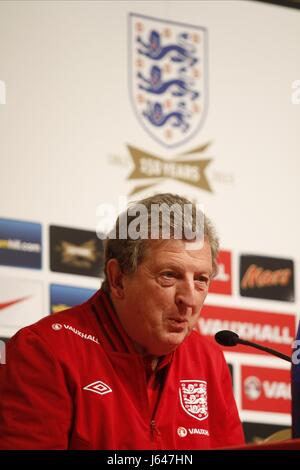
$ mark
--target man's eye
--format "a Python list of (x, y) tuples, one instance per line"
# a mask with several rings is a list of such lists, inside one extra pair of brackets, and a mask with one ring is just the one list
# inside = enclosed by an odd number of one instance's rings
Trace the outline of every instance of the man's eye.
[(209, 282), (209, 278), (205, 276), (199, 276), (194, 279), (197, 281), (198, 281), (202, 282), (206, 284)]
[(175, 282), (177, 277), (175, 272), (169, 271), (163, 271), (159, 276), (159, 281), (162, 286), (170, 286), (174, 285)]
[(163, 276), (169, 279), (169, 278), (173, 278), (175, 277), (175, 273), (171, 272), (172, 271), (169, 271), (162, 273)]

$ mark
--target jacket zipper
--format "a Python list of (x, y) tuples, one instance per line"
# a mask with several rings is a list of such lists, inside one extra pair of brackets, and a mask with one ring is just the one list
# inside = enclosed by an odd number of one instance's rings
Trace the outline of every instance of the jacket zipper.
[(155, 439), (155, 434), (157, 431), (156, 424), (154, 419), (152, 419), (150, 423), (151, 437), (154, 442)]

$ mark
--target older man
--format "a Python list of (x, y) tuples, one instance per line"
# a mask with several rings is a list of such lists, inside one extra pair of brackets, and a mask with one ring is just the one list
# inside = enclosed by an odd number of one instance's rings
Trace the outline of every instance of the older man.
[[(216, 258), (218, 251), (218, 241), (208, 217), (197, 218), (197, 208), (184, 198), (168, 194), (163, 194), (139, 201), (146, 210), (146, 217), (140, 219), (139, 225), (148, 222), (146, 229), (120, 236), (121, 225), (131, 228), (135, 217), (127, 212), (117, 221), (115, 235), (108, 238), (106, 245), (105, 278), (101, 289), (86, 303), (44, 319), (19, 331), (10, 341), (7, 348), (7, 364), (2, 367), (0, 379), (0, 448), (26, 449), (208, 449), (243, 443), (243, 434), (233, 395), (229, 370), (219, 347), (201, 336), (194, 330), (212, 278), (216, 271)], [(152, 207), (176, 208), (172, 213), (168, 212), (169, 236), (164, 236), (165, 214), (160, 215), (155, 227)], [(187, 204), (193, 209), (187, 213), (190, 217), (177, 218)], [(192, 239), (187, 233), (195, 235)]]

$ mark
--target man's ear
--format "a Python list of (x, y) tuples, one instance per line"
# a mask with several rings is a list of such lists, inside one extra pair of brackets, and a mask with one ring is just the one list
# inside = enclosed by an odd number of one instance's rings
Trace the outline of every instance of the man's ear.
[(124, 297), (123, 276), (124, 276), (121, 270), (118, 262), (117, 259), (113, 258), (108, 261), (106, 268), (109, 284), (112, 295), (116, 298), (121, 299)]

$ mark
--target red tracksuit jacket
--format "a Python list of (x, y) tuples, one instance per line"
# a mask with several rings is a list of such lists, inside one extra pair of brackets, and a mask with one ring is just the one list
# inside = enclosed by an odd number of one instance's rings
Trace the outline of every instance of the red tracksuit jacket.
[(173, 354), (167, 372), (158, 404), (152, 417), (148, 400), (145, 367), (142, 357), (136, 353), (130, 340), (121, 325), (105, 293), (100, 290), (84, 304), (42, 319), (38, 323), (22, 329), (8, 342), (6, 356), (6, 364), (0, 367), (0, 449), (139, 449), (207, 449), (244, 443), (243, 433), (232, 391), (230, 374), (221, 349), (194, 331)]

